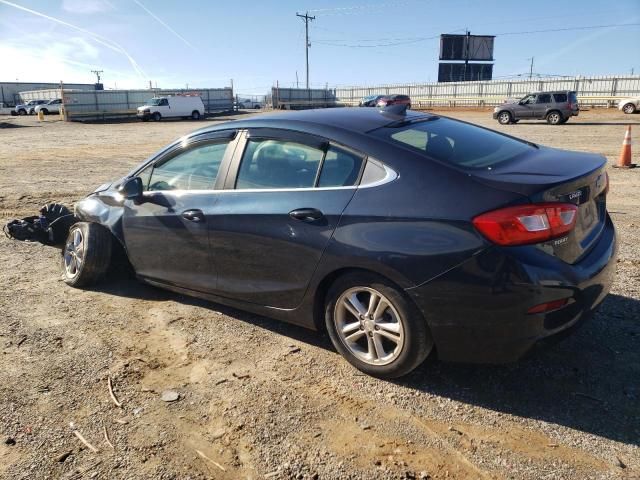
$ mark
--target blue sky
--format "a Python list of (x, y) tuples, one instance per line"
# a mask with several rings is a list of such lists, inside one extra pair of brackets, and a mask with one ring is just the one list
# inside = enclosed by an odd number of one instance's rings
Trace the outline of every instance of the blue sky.
[(317, 17), (310, 25), (310, 76), (312, 86), (373, 85), (381, 83), (431, 81), (436, 80), (440, 33), (463, 33), (466, 27), (474, 34), (496, 34), (494, 78), (528, 73), (530, 57), (534, 57), (534, 73), (561, 75), (598, 75), (640, 73), (640, 25), (521, 34), (533, 31), (620, 24), (640, 23), (640, 0), (582, 1), (416, 0), (219, 1), (215, 0), (0, 0), (0, 81), (39, 81), (94, 82), (93, 69), (102, 69), (105, 88), (146, 88), (149, 81), (166, 88), (227, 86), (232, 78), (237, 93), (264, 93), (278, 80), (281, 86), (295, 86), (297, 71), (301, 87), (305, 79), (304, 23), (294, 14), (307, 11)]

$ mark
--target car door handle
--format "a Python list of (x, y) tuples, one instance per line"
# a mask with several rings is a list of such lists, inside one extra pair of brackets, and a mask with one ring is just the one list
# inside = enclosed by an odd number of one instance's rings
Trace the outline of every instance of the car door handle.
[(324, 215), (320, 210), (313, 208), (301, 208), (289, 212), (290, 217), (295, 219), (304, 221), (308, 222), (312, 222), (321, 219)]
[(197, 209), (193, 209), (191, 210), (187, 210), (182, 213), (182, 217), (190, 221), (197, 223), (204, 222), (205, 218), (204, 214), (201, 210)]

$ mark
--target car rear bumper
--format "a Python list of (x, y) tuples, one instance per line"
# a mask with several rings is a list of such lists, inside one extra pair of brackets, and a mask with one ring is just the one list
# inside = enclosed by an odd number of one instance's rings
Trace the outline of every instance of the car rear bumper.
[[(609, 292), (614, 277), (617, 246), (615, 230), (608, 216), (607, 223), (598, 242), (580, 262), (574, 265), (568, 264), (534, 247), (492, 247), (430, 282), (407, 290), (422, 311), (430, 327), (440, 360), (475, 363), (507, 363), (519, 359), (540, 340), (559, 334), (589, 317)], [(530, 308), (543, 303), (569, 297), (569, 304), (557, 310), (541, 314), (526, 314)]]

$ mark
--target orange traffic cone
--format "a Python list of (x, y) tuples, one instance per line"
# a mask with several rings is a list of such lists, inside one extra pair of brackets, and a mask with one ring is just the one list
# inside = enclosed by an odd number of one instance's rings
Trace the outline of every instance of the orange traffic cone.
[(622, 148), (620, 156), (618, 162), (618, 164), (613, 167), (617, 168), (632, 168), (636, 167), (636, 164), (632, 164), (631, 161), (632, 156), (631, 151), (631, 128), (630, 124), (627, 128), (624, 139), (622, 144)]

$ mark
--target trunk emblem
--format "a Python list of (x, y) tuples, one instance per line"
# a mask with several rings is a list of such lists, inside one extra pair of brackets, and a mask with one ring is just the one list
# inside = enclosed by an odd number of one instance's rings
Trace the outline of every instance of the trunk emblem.
[(573, 200), (581, 197), (582, 195), (582, 191), (579, 190), (574, 192), (569, 193), (569, 200)]

